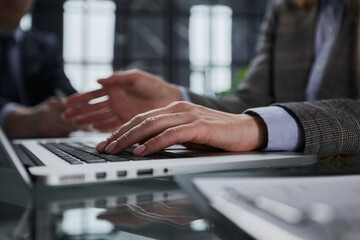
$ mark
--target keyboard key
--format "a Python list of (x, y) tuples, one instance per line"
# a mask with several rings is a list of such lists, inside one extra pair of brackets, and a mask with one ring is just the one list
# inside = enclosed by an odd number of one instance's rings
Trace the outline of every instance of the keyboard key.
[(87, 163), (98, 163), (105, 162), (107, 161), (103, 159), (96, 156), (80, 150), (78, 149), (73, 148), (63, 143), (58, 144), (54, 143), (51, 143), (47, 145), (49, 145), (59, 149), (68, 154), (78, 159)]
[(60, 158), (65, 161), (69, 163), (70, 164), (83, 164), (83, 162), (82, 162), (70, 155), (60, 150), (53, 146), (49, 145), (41, 144), (43, 146), (51, 152), (53, 153)]
[(154, 160), (158, 159), (181, 158), (187, 158), (191, 156), (181, 154), (164, 151), (159, 152), (145, 157), (133, 155), (134, 146), (118, 154), (114, 155), (99, 153), (91, 146), (94, 146), (94, 143), (84, 142), (69, 142), (67, 143), (49, 143), (41, 144), (47, 149), (65, 161), (71, 164), (78, 164), (87, 163), (91, 164), (95, 163), (116, 162), (129, 161), (133, 161)]
[(102, 159), (98, 158), (100, 159), (82, 159), (84, 162), (89, 163), (103, 163), (108, 162), (106, 160)]
[[(115, 155), (98, 153), (94, 148), (91, 148), (87, 146), (83, 145), (79, 143), (73, 143), (69, 146), (75, 147), (82, 150), (86, 152), (94, 155), (111, 162), (128, 161), (130, 160), (122, 155)], [(123, 155), (128, 155), (127, 153)]]

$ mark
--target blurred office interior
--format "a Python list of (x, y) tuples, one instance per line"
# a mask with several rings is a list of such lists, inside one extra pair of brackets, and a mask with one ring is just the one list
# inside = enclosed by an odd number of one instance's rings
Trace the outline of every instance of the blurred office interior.
[(168, 81), (185, 86), (198, 93), (211, 95), (229, 90), (241, 77), (241, 72), (245, 69), (254, 53), (258, 33), (268, 0), (128, 0), (36, 0), (32, 13), (25, 16), (21, 24), (24, 29), (32, 27), (42, 30), (55, 33), (59, 38), (62, 47), (65, 70), (73, 85), (79, 91), (85, 91), (98, 88), (96, 79), (108, 76), (114, 71), (132, 68), (138, 68), (161, 76)]

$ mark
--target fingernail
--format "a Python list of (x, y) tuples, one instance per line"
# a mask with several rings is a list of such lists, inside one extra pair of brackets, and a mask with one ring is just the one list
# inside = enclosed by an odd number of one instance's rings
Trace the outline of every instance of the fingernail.
[(105, 148), (107, 145), (107, 140), (106, 140), (104, 141), (103, 141), (97, 144), (96, 149), (98, 152), (104, 152)]
[(133, 154), (136, 155), (140, 155), (143, 151), (144, 153), (145, 148), (146, 149), (145, 145), (141, 145), (139, 146), (133, 150)]
[(106, 154), (107, 153), (111, 153), (117, 146), (117, 142), (115, 141), (111, 142), (105, 149)]

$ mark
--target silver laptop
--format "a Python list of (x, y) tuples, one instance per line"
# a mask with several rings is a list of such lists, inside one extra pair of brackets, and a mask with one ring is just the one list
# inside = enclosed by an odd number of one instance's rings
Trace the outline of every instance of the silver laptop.
[(56, 186), (113, 181), (130, 180), (140, 178), (161, 177), (179, 174), (214, 171), (259, 168), (301, 166), (315, 163), (317, 159), (315, 155), (307, 155), (295, 153), (277, 152), (251, 152), (245, 153), (215, 152), (197, 152), (189, 150), (182, 146), (175, 145), (160, 152), (146, 157), (139, 157), (132, 154), (132, 148), (118, 155), (98, 154), (93, 147), (104, 138), (91, 137), (54, 139), (33, 139), (9, 141), (3, 131), (0, 129), (0, 146), (6, 159), (12, 162), (29, 186), (36, 184), (42, 184), (52, 186)]

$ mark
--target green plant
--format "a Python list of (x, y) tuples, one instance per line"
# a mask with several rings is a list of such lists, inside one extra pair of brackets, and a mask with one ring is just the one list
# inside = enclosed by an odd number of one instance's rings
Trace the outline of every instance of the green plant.
[(246, 65), (236, 69), (232, 82), (230, 89), (226, 90), (227, 91), (218, 92), (217, 91), (216, 96), (221, 97), (232, 95), (235, 91), (237, 89), (238, 85), (242, 83), (246, 77), (248, 72), (248, 65)]

